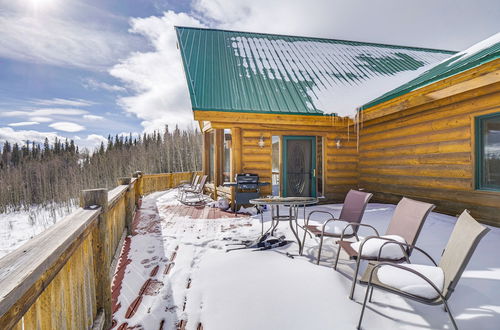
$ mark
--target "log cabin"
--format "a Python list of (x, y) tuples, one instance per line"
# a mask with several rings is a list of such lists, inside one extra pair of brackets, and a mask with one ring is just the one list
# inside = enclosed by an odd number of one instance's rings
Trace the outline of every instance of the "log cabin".
[(358, 171), (359, 175), (359, 187), (374, 193), (374, 199), (383, 202), (396, 202), (402, 195), (437, 204), (437, 211), (455, 215), (467, 208), (473, 216), (488, 224), (500, 226), (500, 32), (462, 52), (434, 66), (414, 79), (392, 90), (360, 107), (363, 127), (360, 131)]
[[(203, 172), (209, 176), (208, 190), (215, 197), (222, 194), (234, 199), (234, 191), (221, 185), (233, 180), (236, 173), (257, 173), (261, 180), (273, 183), (260, 191), (264, 195), (297, 196), (316, 196), (327, 202), (342, 201), (348, 189), (365, 189), (375, 193), (376, 201), (394, 202), (402, 196), (434, 201), (440, 211), (455, 214), (467, 207), (481, 220), (492, 223), (499, 194), (492, 189), (479, 189), (475, 182), (476, 174), (473, 131), (476, 124), (471, 114), (489, 115), (498, 103), (498, 61), (483, 62), (483, 57), (463, 56), (452, 51), (329, 39), (184, 27), (175, 27), (195, 120), (199, 122), (204, 138)], [(487, 51), (490, 59), (498, 58), (498, 46)], [(481, 106), (475, 107), (474, 102), (485, 99)], [(457, 102), (464, 104), (460, 111)], [(474, 80), (466, 83), (466, 76)], [(477, 202), (466, 202), (471, 197)]]

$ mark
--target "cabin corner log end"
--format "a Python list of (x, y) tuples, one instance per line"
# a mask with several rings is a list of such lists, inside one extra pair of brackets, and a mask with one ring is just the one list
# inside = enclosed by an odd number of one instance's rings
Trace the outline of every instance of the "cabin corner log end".
[(23, 328), (27, 329), (36, 328), (51, 329), (68, 328), (76, 329), (93, 328), (111, 328), (111, 278), (114, 256), (121, 248), (120, 239), (124, 233), (131, 234), (132, 221), (138, 200), (143, 194), (174, 187), (181, 181), (190, 179), (194, 172), (151, 174), (147, 174), (137, 171), (132, 178), (121, 178), (117, 179), (118, 187), (108, 190), (103, 188), (83, 190), (80, 196), (80, 208), (57, 223), (16, 250), (0, 259), (0, 329)]

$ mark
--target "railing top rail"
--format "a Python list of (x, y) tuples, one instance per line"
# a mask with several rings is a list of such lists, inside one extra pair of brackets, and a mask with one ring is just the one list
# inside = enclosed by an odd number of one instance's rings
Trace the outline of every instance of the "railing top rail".
[(176, 174), (190, 174), (200, 172), (202, 171), (187, 171), (185, 172), (180, 172), (162, 173), (144, 174), (141, 175), (144, 177), (157, 177), (169, 175)]
[(128, 189), (128, 185), (119, 185), (113, 189), (108, 191), (108, 206), (111, 207), (116, 203), (127, 190)]
[[(74, 252), (98, 222), (99, 215), (115, 205), (124, 196), (128, 189), (133, 187), (140, 182), (137, 177), (129, 180), (117, 180), (128, 184), (122, 184), (113, 189), (107, 191), (107, 200), (102, 204), (104, 208), (98, 207), (91, 209), (79, 208), (69, 215), (7, 255), (0, 259), (0, 324), (15, 324), (32, 305), (43, 291), (51, 282)], [(146, 177), (159, 177), (167, 175), (188, 174), (194, 172), (174, 172), (176, 173), (153, 174), (145, 174)], [(86, 190), (87, 194), (93, 190)], [(91, 198), (89, 203), (94, 202)]]
[[(84, 237), (101, 212), (100, 208), (93, 210), (87, 210), (80, 208), (75, 211), (42, 233), (27, 242), (14, 251), (0, 259), (0, 318), (6, 313), (17, 303), (22, 301), (24, 306), (30, 306), (66, 262), (66, 258), (62, 258), (65, 254), (79, 239)], [(31, 303), (22, 299), (28, 292)], [(42, 279), (42, 283), (36, 284)]]

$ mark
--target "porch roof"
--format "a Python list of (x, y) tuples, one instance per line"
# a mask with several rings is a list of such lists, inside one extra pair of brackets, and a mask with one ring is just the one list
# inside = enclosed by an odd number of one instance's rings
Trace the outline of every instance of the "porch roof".
[(414, 79), (390, 91), (362, 106), (361, 109), (366, 109), (390, 100), (433, 83), (450, 77), (465, 71), (500, 58), (500, 32), (480, 42), (465, 50), (460, 52), (436, 65), (423, 73)]
[(312, 115), (337, 114), (344, 116), (354, 114), (356, 107), (389, 89), (411, 79), (424, 67), (441, 61), (455, 53), (451, 51), (350, 41), (281, 35), (183, 27), (176, 27), (177, 36), (189, 89), (193, 110)]

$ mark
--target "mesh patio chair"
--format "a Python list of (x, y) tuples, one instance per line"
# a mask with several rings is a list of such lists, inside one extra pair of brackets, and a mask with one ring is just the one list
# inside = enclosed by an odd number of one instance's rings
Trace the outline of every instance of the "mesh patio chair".
[[(340, 238), (345, 227), (350, 223), (354, 223), (359, 224), (363, 217), (367, 205), (373, 194), (355, 190), (350, 190), (347, 194), (338, 220), (334, 215), (326, 211), (312, 211), (308, 216), (304, 226), (305, 228), (302, 247), (304, 247), (306, 236), (306, 231), (311, 233), (317, 237), (320, 237), (319, 249), (317, 259), (317, 264), (319, 264), (320, 260), (324, 237)], [(312, 214), (326, 214), (331, 217), (321, 226), (308, 225)], [(343, 238), (357, 237), (357, 232), (360, 226), (354, 226), (351, 231), (344, 234)]]
[(399, 264), (384, 262), (369, 264), (361, 280), (368, 284), (366, 290), (358, 325), (358, 329), (360, 329), (368, 297), (370, 302), (372, 301), (373, 288), (384, 290), (429, 305), (438, 305), (443, 304), (445, 310), (448, 314), (454, 328), (458, 329), (455, 321), (448, 305), (448, 300), (454, 291), (461, 276), (481, 239), (485, 236), (490, 229), (480, 224), (465, 210), (458, 219), (438, 265), (425, 251), (415, 246), (397, 242), (387, 242), (383, 245), (397, 245), (417, 250), (430, 259), (433, 265)]
[[(377, 260), (380, 247), (385, 241), (397, 241), (409, 244), (409, 247), (396, 246), (392, 246), (391, 249), (386, 249), (381, 257), (381, 261), (389, 261), (399, 263), (407, 261), (412, 251), (412, 247), (416, 242), (425, 221), (430, 212), (434, 209), (435, 205), (418, 201), (403, 197), (396, 207), (385, 236), (380, 236), (378, 232), (374, 227), (367, 224), (350, 224), (344, 229), (343, 234), (338, 242), (339, 246), (334, 266), (336, 270), (341, 250), (344, 250), (348, 254), (349, 258), (356, 260), (355, 272), (353, 276), (351, 292), (348, 298), (353, 299), (358, 274), (361, 260)], [(345, 236), (344, 233), (350, 226), (361, 226), (371, 228), (374, 232), (376, 236), (369, 236), (358, 242), (344, 241)]]
[[(191, 188), (184, 189), (182, 190), (183, 192), (182, 197), (178, 200), (182, 203), (188, 205), (197, 205), (205, 202), (205, 197), (203, 194), (204, 188), (208, 177), (207, 175), (203, 175), (200, 181), (195, 187), (191, 189)], [(188, 200), (189, 197), (194, 197), (194, 201), (193, 199)]]

